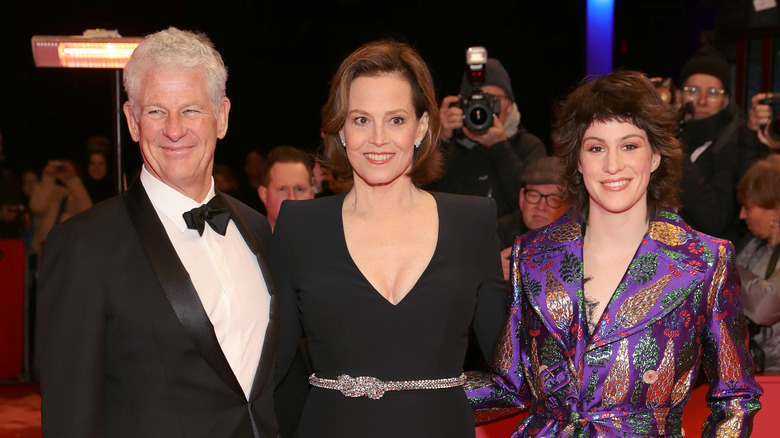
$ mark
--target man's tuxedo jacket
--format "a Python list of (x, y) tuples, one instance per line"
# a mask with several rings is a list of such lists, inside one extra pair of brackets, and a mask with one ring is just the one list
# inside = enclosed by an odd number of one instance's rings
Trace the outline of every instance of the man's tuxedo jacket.
[(264, 216), (225, 194), (232, 211), (232, 221), (256, 256), (271, 295), (270, 319), (249, 402), (223, 354), (210, 321), (198, 295), (139, 179), (127, 191), (57, 226), (49, 234), (42, 255), (38, 300), (38, 333), (42, 398), (43, 431), (45, 437), (174, 437), (189, 438), (242, 437), (275, 437), (277, 429), (273, 406), (273, 368), (278, 327), (277, 300), (265, 256), (271, 230)]

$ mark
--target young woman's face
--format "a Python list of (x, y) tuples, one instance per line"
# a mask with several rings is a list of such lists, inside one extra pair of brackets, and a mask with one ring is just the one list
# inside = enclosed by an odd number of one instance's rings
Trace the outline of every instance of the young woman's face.
[(608, 213), (619, 214), (638, 208), (646, 209), (647, 190), (651, 173), (656, 170), (660, 163), (660, 154), (652, 149), (645, 131), (630, 123), (614, 121), (602, 122), (595, 121), (584, 133), (581, 149), (578, 169), (582, 174), (584, 183), (590, 198), (590, 211), (601, 210)]

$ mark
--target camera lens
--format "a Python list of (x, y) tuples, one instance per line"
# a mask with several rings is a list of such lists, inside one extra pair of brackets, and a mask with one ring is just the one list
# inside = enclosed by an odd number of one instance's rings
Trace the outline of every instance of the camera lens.
[(464, 109), (464, 125), (473, 132), (479, 134), (486, 132), (492, 125), (493, 121), (493, 113), (485, 101), (480, 99), (481, 100), (471, 100), (467, 108)]
[(501, 108), (499, 100), (491, 95), (483, 93), (481, 89), (474, 89), (471, 95), (461, 101), (460, 104), (463, 111), (463, 123), (469, 130), (477, 134), (485, 133), (492, 126), (494, 114), (498, 114)]
[(775, 140), (780, 140), (780, 120), (773, 120), (770, 124), (768, 130), (769, 133), (771, 137)]
[(472, 110), (469, 114), (469, 118), (472, 124), (476, 126), (481, 126), (488, 121), (488, 112), (485, 108), (481, 107), (477, 107), (472, 109)]

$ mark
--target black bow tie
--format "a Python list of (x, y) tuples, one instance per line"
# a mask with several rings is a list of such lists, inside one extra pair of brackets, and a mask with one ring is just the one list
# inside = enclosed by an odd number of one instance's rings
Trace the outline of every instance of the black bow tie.
[(231, 214), (224, 201), (220, 195), (215, 195), (208, 203), (195, 208), (188, 212), (183, 213), (183, 217), (188, 228), (197, 230), (201, 237), (205, 227), (205, 223), (208, 222), (211, 228), (218, 233), (224, 236), (230, 219)]

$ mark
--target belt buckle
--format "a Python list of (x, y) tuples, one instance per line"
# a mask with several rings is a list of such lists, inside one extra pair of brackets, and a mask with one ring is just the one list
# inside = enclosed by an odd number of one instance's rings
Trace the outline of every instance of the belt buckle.
[(353, 377), (343, 374), (338, 377), (339, 391), (344, 395), (350, 397), (355, 397), (366, 396), (373, 399), (380, 399), (383, 395), (385, 391), (384, 382), (372, 376), (365, 376)]
[(569, 375), (566, 363), (562, 361), (550, 366), (542, 365), (539, 369), (539, 379), (542, 386), (551, 394), (560, 389), (569, 383)]

